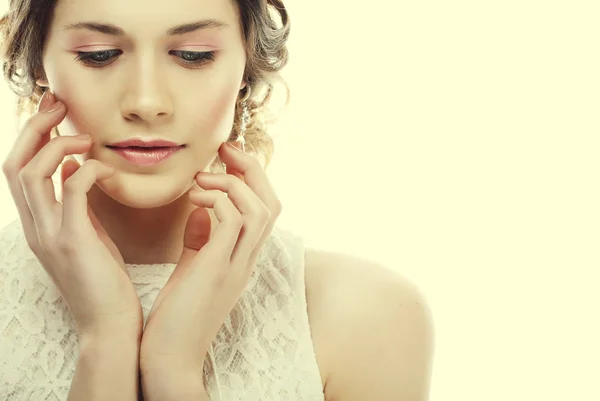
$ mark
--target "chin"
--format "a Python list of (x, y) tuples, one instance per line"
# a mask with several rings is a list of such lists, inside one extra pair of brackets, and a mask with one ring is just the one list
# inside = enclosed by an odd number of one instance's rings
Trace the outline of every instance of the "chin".
[(96, 183), (99, 188), (108, 196), (123, 205), (133, 208), (143, 209), (156, 208), (170, 204), (178, 199), (193, 187), (194, 184), (193, 179), (185, 179), (171, 175), (143, 175), (120, 172), (117, 170), (113, 176), (109, 178)]

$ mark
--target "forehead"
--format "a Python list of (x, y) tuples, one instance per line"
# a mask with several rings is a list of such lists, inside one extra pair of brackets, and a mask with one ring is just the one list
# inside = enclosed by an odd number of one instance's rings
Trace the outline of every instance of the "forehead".
[(63, 25), (92, 20), (114, 24), (125, 30), (126, 34), (134, 34), (138, 31), (155, 31), (159, 34), (163, 34), (170, 27), (184, 23), (207, 18), (217, 19), (223, 21), (233, 29), (237, 30), (239, 24), (237, 7), (234, 0), (58, 0), (54, 11), (53, 22), (54, 28), (61, 29)]

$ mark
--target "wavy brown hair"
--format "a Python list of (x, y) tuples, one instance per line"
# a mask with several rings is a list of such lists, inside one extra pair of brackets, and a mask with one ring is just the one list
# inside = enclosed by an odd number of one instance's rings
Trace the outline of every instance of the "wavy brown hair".
[[(246, 64), (244, 74), (244, 80), (251, 89), (250, 97), (246, 101), (251, 117), (245, 131), (246, 151), (257, 157), (265, 170), (270, 163), (274, 149), (272, 137), (267, 132), (269, 126), (275, 119), (277, 113), (273, 113), (268, 109), (274, 89), (281, 83), (286, 92), (284, 108), (289, 104), (289, 89), (279, 72), (287, 64), (288, 58), (287, 41), (290, 29), (289, 18), (282, 0), (231, 0), (237, 6), (246, 47)], [(11, 90), (18, 96), (17, 111), (19, 119), (23, 113), (33, 115), (45, 89), (36, 84), (37, 79), (44, 78), (42, 55), (44, 44), (57, 0), (10, 0), (10, 9), (0, 20), (0, 44), (3, 72), (5, 78)], [(241, 102), (237, 101), (234, 122), (229, 140), (235, 140), (240, 129)], [(210, 171), (221, 170), (218, 156), (210, 167)], [(59, 134), (56, 128), (52, 135)]]

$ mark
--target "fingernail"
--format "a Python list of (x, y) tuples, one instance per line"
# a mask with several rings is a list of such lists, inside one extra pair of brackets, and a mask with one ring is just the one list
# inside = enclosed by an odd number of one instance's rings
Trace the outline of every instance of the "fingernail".
[(47, 106), (47, 109), (42, 110), (43, 112), (50, 113), (54, 112), (61, 108), (62, 104), (63, 103), (59, 101), (57, 102), (50, 106), (52, 107)]
[(88, 134), (78, 134), (80, 135), (76, 135), (75, 138), (86, 141), (90, 138), (90, 135)]
[(54, 102), (55, 104), (55, 99), (53, 95), (50, 91), (46, 91), (42, 96), (38, 105), (38, 112), (47, 110), (49, 106), (51, 106)]

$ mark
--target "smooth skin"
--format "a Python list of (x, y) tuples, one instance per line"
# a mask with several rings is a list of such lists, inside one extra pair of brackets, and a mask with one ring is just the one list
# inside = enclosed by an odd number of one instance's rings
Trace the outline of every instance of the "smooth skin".
[[(138, 373), (139, 345), (142, 333), (143, 316), (140, 301), (126, 271), (124, 260), (87, 203), (87, 193), (95, 182), (110, 177), (115, 170), (100, 161), (89, 159), (80, 167), (76, 161), (66, 161), (61, 173), (63, 203), (57, 201), (51, 177), (67, 155), (83, 152), (91, 146), (91, 138), (59, 137), (50, 140), (50, 130), (67, 114), (64, 104), (54, 102), (53, 96), (46, 93), (40, 104), (40, 111), (27, 121), (2, 167), (21, 220), (27, 243), (59, 290), (73, 316), (80, 343), (80, 354), (68, 400), (133, 400), (138, 392)], [(120, 364), (114, 364), (116, 357), (122, 358)]]
[[(90, 139), (59, 137), (49, 140), (50, 128), (66, 115), (65, 105), (58, 103), (53, 112), (39, 112), (28, 121), (2, 167), (18, 209), (29, 245), (59, 288), (77, 323), (81, 349), (69, 400), (94, 399), (134, 400), (139, 386), (138, 373), (141, 368), (143, 393), (146, 400), (207, 399), (202, 380), (202, 365), (209, 345), (241, 294), (255, 265), (257, 254), (281, 212), (282, 206), (258, 161), (230, 145), (222, 145), (219, 152), (230, 174), (198, 173), (197, 182), (205, 191), (192, 191), (189, 198), (199, 207), (189, 216), (184, 238), (184, 250), (172, 276), (156, 298), (145, 331), (141, 332), (142, 315), (139, 301), (124, 269), (123, 259), (87, 204), (86, 193), (94, 182), (108, 177), (115, 171), (92, 158), (79, 167), (75, 161), (67, 161), (62, 171), (63, 203), (57, 202), (50, 176), (65, 156), (83, 151), (90, 146)], [(430, 312), (416, 288), (396, 274), (378, 265), (347, 256), (308, 250), (306, 260), (309, 315), (327, 400), (353, 401), (375, 396), (381, 400), (425, 400), (428, 396), (432, 354), (432, 322)], [(208, 208), (214, 209), (219, 222), (212, 236)], [(42, 110), (52, 108), (51, 95), (45, 95), (40, 106)]]
[[(225, 144), (220, 149), (221, 159), (228, 167), (229, 174), (199, 173), (196, 178), (198, 185), (206, 191), (192, 191), (189, 198), (199, 207), (190, 215), (184, 236), (184, 250), (174, 271), (166, 285), (159, 293), (150, 312), (142, 341), (141, 355), (142, 377), (149, 377), (163, 370), (163, 366), (180, 366), (193, 377), (202, 379), (202, 368), (210, 345), (225, 320), (239, 299), (255, 267), (259, 251), (271, 232), (282, 207), (264, 171), (257, 160), (229, 144)], [(149, 400), (159, 400), (164, 399), (160, 389), (163, 385), (152, 380), (144, 380), (144, 394), (149, 394)], [(214, 210), (219, 223), (211, 237), (211, 223), (207, 208)], [(203, 386), (199, 382), (198, 391), (202, 394)]]
[[(80, 353), (69, 400), (136, 400), (138, 387), (143, 388), (145, 399), (179, 400), (207, 398), (197, 370), (203, 360), (194, 360), (191, 355), (203, 355), (216, 330), (234, 304), (254, 266), (256, 254), (282, 209), (264, 171), (252, 156), (223, 145), (231, 131), (235, 103), (244, 87), (245, 47), (234, 2), (223, 0), (118, 0), (58, 1), (44, 47), (44, 76), (37, 83), (56, 96), (44, 96), (41, 108), (49, 110), (56, 99), (62, 104), (55, 112), (35, 114), (25, 125), (3, 167), (24, 227), (27, 241), (60, 290), (74, 315), (80, 336)], [(401, 276), (373, 262), (307, 248), (305, 257), (308, 311), (312, 334), (327, 401), (380, 400), (422, 401), (427, 399), (433, 351), (433, 326), (430, 311), (416, 288)], [(159, 294), (143, 334), (139, 304), (123, 269), (124, 263), (177, 263), (176, 273)], [(160, 137), (188, 145), (184, 150), (151, 170), (130, 164), (105, 146), (133, 136)], [(191, 21), (190, 16), (224, 21), (227, 26), (199, 30), (176, 36), (164, 35), (168, 28)], [(78, 52), (102, 52), (114, 49), (121, 51), (106, 66), (90, 66), (74, 60)], [(84, 21), (102, 21), (122, 28), (125, 35), (113, 35), (86, 29), (64, 29), (68, 25)], [(216, 51), (216, 59), (193, 68), (183, 60), (181, 51), (196, 52)], [(63, 204), (56, 200), (49, 177), (63, 159), (70, 156), (62, 168)], [(228, 167), (228, 174), (200, 175), (218, 153)], [(50, 129), (58, 124), (63, 137), (50, 140)], [(201, 282), (205, 297), (189, 289)], [(71, 137), (82, 133), (90, 134), (88, 142)], [(188, 326), (194, 318), (206, 323), (201, 326)], [(83, 299), (82, 287), (94, 296)], [(107, 291), (118, 297), (99, 297)]]
[[(134, 288), (125, 270), (123, 259), (87, 204), (87, 193), (96, 180), (110, 176), (115, 169), (90, 158), (80, 168), (71, 160), (61, 175), (64, 190), (63, 203), (57, 202), (51, 177), (66, 156), (85, 151), (91, 144), (90, 138), (60, 137), (49, 140), (50, 130), (65, 115), (66, 107), (61, 103), (50, 103), (52, 95), (46, 94), (39, 109), (44, 110), (29, 120), (2, 167), (21, 216), (28, 243), (59, 289), (74, 317), (79, 337), (91, 336), (105, 341), (106, 334), (118, 332), (135, 343), (140, 338), (142, 318), (141, 307)], [(184, 238), (184, 248), (179, 262), (170, 278), (155, 300), (141, 339), (140, 364), (142, 371), (154, 372), (167, 366), (178, 366), (202, 379), (202, 365), (210, 344), (242, 293), (254, 268), (259, 251), (281, 211), (281, 205), (257, 160), (225, 143), (220, 150), (223, 161), (237, 171), (237, 175), (201, 173), (195, 178), (205, 191), (191, 191), (190, 198), (198, 207), (190, 215)], [(105, 397), (120, 397), (124, 395), (105, 393), (115, 390), (115, 386), (91, 389), (94, 384), (81, 379), (79, 364), (69, 398), (78, 399), (93, 390)], [(168, 397), (161, 382), (143, 380), (144, 392), (150, 400)], [(208, 208), (214, 209), (219, 222), (212, 235)], [(127, 386), (129, 397), (136, 382), (132, 379)], [(205, 391), (202, 383), (198, 382), (198, 393)]]

